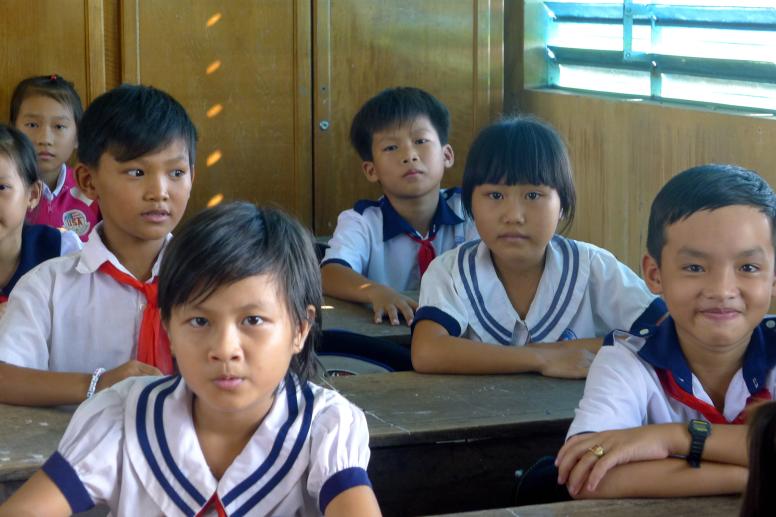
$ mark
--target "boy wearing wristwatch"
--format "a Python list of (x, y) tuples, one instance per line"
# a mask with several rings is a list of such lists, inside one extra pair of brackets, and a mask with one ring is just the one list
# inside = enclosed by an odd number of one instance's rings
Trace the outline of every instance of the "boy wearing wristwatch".
[(682, 172), (667, 183), (652, 203), (643, 273), (650, 289), (664, 298), (670, 315), (657, 326), (610, 334), (589, 370), (585, 391), (568, 434), (569, 439), (558, 454), (559, 483), (565, 484), (574, 498), (693, 496), (742, 492), (747, 480), (746, 427), (742, 426), (752, 405), (772, 398), (776, 390), (776, 318), (766, 317), (774, 290), (774, 232), (776, 228), (776, 196), (766, 182), (754, 172), (733, 165), (705, 165)]

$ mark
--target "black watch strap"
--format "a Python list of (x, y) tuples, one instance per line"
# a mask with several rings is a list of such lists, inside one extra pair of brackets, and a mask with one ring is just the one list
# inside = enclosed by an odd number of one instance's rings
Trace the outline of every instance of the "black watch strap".
[(707, 437), (711, 434), (711, 424), (704, 420), (693, 419), (688, 423), (688, 428), (691, 438), (690, 450), (687, 456), (688, 464), (693, 468), (699, 468), (702, 454)]

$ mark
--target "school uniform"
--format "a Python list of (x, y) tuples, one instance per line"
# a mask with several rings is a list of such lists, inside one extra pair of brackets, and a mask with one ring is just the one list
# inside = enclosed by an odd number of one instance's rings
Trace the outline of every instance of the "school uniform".
[(632, 333), (617, 331), (610, 335), (592, 363), (585, 386), (584, 394), (568, 433), (569, 437), (580, 433), (631, 428), (648, 424), (683, 423), (693, 419), (703, 419), (713, 423), (744, 423), (743, 411), (752, 402), (771, 399), (776, 392), (776, 347), (772, 346), (776, 338), (776, 318), (768, 317), (755, 328), (744, 356), (742, 367), (736, 372), (727, 389), (723, 412), (718, 411), (698, 379), (691, 370), (680, 347), (673, 320), (669, 317), (658, 326), (649, 326)]
[[(118, 270), (132, 276), (102, 242), (98, 224), (81, 252), (45, 261), (19, 279), (8, 300), (5, 314), (0, 320), (0, 361), (19, 366), (43, 370), (90, 373), (99, 367), (111, 369), (135, 357), (140, 329), (147, 298), (140, 291), (117, 281), (99, 270), (107, 261)], [(158, 274), (162, 252), (153, 264), (151, 283)]]
[(439, 204), (432, 220), (431, 229), (428, 235), (422, 236), (397, 212), (385, 196), (376, 201), (364, 200), (357, 202), (353, 209), (346, 210), (339, 215), (337, 225), (321, 264), (321, 266), (332, 263), (344, 265), (375, 282), (388, 286), (397, 291), (417, 290), (420, 285), (421, 274), (418, 259), (424, 240), (430, 240), (433, 256), (437, 256), (469, 240), (479, 238), (473, 221), (464, 214), (460, 188), (440, 190)]
[(256, 515), (267, 516), (320, 515), (332, 499), (347, 489), (362, 485), (371, 486), (366, 470), (369, 458), (368, 431), (363, 412), (337, 393), (310, 383), (300, 384), (296, 377), (289, 373), (278, 388), (272, 407), (250, 440), (219, 480), (211, 473), (199, 444), (192, 418), (192, 394), (182, 377), (138, 377), (125, 380), (81, 405), (75, 414), (57, 449), (44, 465), (43, 470), (59, 488), (75, 512), (87, 510), (96, 503), (107, 504), (114, 515), (171, 516), (196, 515), (211, 502), (207, 515)]
[(63, 231), (44, 225), (29, 225), (25, 224), (22, 229), (21, 244), (19, 263), (16, 270), (6, 285), (0, 288), (0, 303), (5, 302), (19, 279), (30, 270), (44, 261), (78, 251), (82, 248), (82, 243), (76, 234), (70, 231)]
[(27, 215), (27, 222), (31, 224), (41, 224), (73, 231), (79, 236), (82, 241), (87, 241), (91, 231), (101, 219), (99, 204), (82, 193), (78, 187), (72, 169), (63, 164), (60, 171), (54, 190), (52, 191), (47, 184), (43, 184), (42, 195), (38, 206)]
[(482, 241), (470, 242), (446, 253), (432, 262), (422, 281), (419, 304), (413, 324), (426, 320), (434, 321), (444, 327), (450, 335), (494, 344), (515, 345), (604, 336), (613, 329), (632, 327), (655, 322), (667, 312), (664, 302), (650, 293), (642, 280), (609, 252), (596, 246), (555, 235), (548, 244), (543, 273), (525, 320), (520, 317), (512, 304), (492, 262), (490, 251)]

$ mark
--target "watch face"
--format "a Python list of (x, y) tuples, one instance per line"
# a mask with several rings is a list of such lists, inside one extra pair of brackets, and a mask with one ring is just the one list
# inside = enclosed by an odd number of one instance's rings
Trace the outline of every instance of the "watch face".
[(693, 431), (702, 434), (709, 434), (711, 426), (709, 422), (702, 420), (691, 420), (690, 424)]

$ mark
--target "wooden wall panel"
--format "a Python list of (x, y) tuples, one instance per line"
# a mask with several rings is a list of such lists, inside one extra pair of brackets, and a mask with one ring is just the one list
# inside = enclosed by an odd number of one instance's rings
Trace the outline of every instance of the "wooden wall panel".
[(85, 0), (3, 0), (0, 10), (0, 67), (2, 73), (0, 77), (0, 111), (3, 121), (7, 121), (11, 94), (16, 84), (25, 77), (58, 73), (74, 83), (77, 90), (85, 103), (96, 94), (90, 88), (87, 46), (89, 20), (89, 6), (95, 3)]
[(756, 117), (718, 113), (641, 103), (633, 103), (536, 91), (524, 91), (520, 101), (520, 109), (538, 115), (556, 126), (568, 141), (579, 195), (577, 219), (571, 234), (579, 238), (607, 247), (637, 271), (646, 246), (646, 228), (651, 202), (658, 191), (670, 177), (690, 167), (706, 163), (736, 163), (760, 172), (772, 185), (776, 185), (776, 122)]
[(159, 1), (127, 0), (122, 5), (122, 74), (125, 81), (154, 85), (172, 94), (187, 108), (200, 133), (195, 182), (188, 213), (198, 211), (214, 198), (221, 197), (225, 200), (243, 199), (256, 202), (275, 202), (310, 223), (312, 219), (310, 56), (310, 2), (301, 0), (264, 0), (260, 2), (225, 2), (218, 0), (173, 0)]
[(446, 104), (451, 113), (452, 129), (450, 140), (456, 155), (455, 165), (446, 175), (444, 185), (459, 184), (469, 144), (477, 131), (500, 113), (502, 106), (503, 82), (503, 0), (314, 0), (315, 33), (314, 74), (315, 96), (314, 138), (315, 152), (315, 231), (325, 234), (333, 231), (338, 213), (362, 198), (375, 198), (380, 195), (379, 189), (365, 180), (360, 169), (360, 159), (349, 143), (348, 136), (351, 119), (363, 102), (384, 88), (394, 86), (415, 86), (428, 90)]

